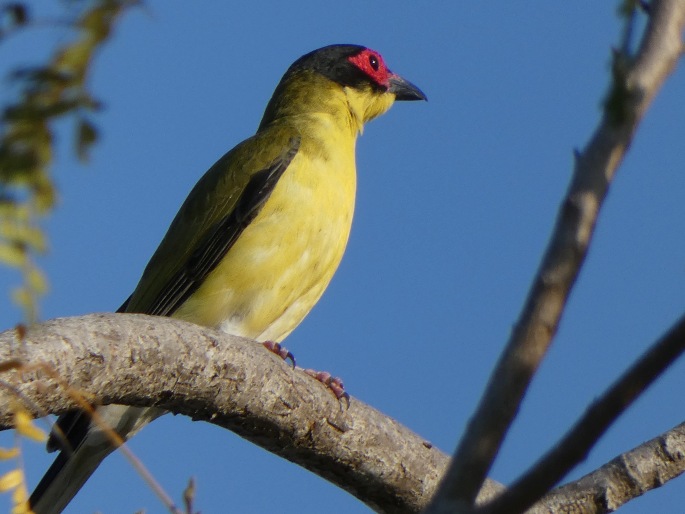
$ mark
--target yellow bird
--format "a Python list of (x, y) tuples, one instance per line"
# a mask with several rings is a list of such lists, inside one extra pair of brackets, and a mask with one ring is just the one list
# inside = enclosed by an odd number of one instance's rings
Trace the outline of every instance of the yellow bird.
[[(426, 100), (426, 96), (415, 86), (389, 70), (379, 52), (357, 45), (330, 45), (307, 54), (295, 61), (283, 76), (267, 106), (256, 134), (221, 157), (193, 188), (147, 266), (135, 291), (118, 311), (173, 317), (268, 343), (267, 347), (285, 357), (288, 353), (278, 345), (302, 320), (323, 294), (343, 256), (352, 223), (356, 185), (355, 143), (365, 123), (387, 111), (395, 100)], [(55, 436), (48, 442), (48, 450), (63, 449), (32, 495), (30, 502), (35, 514), (53, 514), (61, 512), (105, 457), (115, 448), (85, 413), (73, 411), (62, 416), (57, 423), (71, 447), (68, 452)], [(103, 419), (126, 440), (164, 411), (157, 409), (111, 405), (97, 408)], [(342, 393), (342, 383), (327, 383), (339, 397)]]

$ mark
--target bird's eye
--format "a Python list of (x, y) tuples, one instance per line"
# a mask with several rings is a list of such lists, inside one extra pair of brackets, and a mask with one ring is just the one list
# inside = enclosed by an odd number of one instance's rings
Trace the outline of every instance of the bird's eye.
[(379, 63), (378, 58), (374, 55), (370, 55), (369, 58), (369, 63), (371, 67), (372, 67), (374, 71), (378, 71), (379, 67)]

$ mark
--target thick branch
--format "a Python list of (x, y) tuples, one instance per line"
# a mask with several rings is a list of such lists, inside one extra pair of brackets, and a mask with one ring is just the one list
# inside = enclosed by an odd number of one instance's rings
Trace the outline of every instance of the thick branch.
[[(44, 363), (57, 374), (66, 386), (89, 395), (98, 403), (125, 403), (133, 405), (155, 405), (232, 430), (256, 444), (330, 480), (379, 512), (406, 513), (419, 512), (428, 502), (447, 463), (447, 457), (410, 430), (352, 397), (349, 408), (338, 402), (320, 383), (297, 371), (254, 342), (172, 319), (137, 315), (98, 314), (81, 317), (57, 319), (31, 328), (20, 343), (16, 329), (0, 333), (0, 363), (19, 358), (29, 366)], [(620, 505), (680, 474), (685, 467), (685, 426), (681, 426), (617, 458), (580, 480), (551, 492), (529, 511), (533, 513), (568, 512), (605, 513), (607, 505)], [(32, 372), (5, 371), (0, 378), (18, 391), (30, 410), (57, 414), (75, 406), (72, 398), (45, 372), (37, 368)], [(12, 418), (9, 400), (16, 399), (15, 392), (0, 386), (0, 428), (10, 428)], [(503, 488), (495, 482), (487, 481), (478, 501), (487, 500)], [(630, 473), (638, 468), (643, 478)]]
[(553, 234), (520, 316), (505, 350), (495, 368), (483, 397), (460, 442), (444, 481), (428, 512), (432, 514), (470, 511), (475, 495), (486, 476), (529, 385), (557, 330), (566, 301), (586, 256), (600, 209), (614, 175), (628, 148), (639, 122), (666, 78), (673, 69), (682, 51), (681, 35), (685, 21), (685, 0), (656, 0), (650, 4), (650, 19), (636, 57), (618, 55), (613, 78), (611, 104), (607, 102), (603, 119), (585, 149), (577, 155), (575, 170), (569, 189), (561, 204)]
[[(46, 363), (68, 387), (88, 395), (97, 403), (116, 403), (145, 406), (154, 405), (229, 429), (263, 448), (302, 466), (343, 488), (376, 510), (383, 512), (419, 512), (434, 492), (447, 463), (447, 456), (400, 424), (354, 398), (347, 405), (338, 401), (325, 387), (299, 370), (295, 370), (254, 342), (172, 319), (135, 315), (98, 314), (75, 318), (57, 319), (29, 328), (23, 341), (18, 340), (18, 329), (0, 333), (0, 363), (17, 358), (28, 365)], [(27, 407), (36, 414), (59, 413), (76, 406), (63, 387), (42, 370), (28, 372), (8, 371), (1, 378), (28, 400)], [(0, 426), (7, 428), (11, 425), (10, 401), (15, 394), (7, 388), (0, 388)], [(493, 491), (496, 487), (489, 483), (485, 491)]]

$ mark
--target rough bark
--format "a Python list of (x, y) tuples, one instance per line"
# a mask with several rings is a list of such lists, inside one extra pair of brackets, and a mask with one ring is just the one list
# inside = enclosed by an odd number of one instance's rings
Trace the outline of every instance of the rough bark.
[(629, 501), (649, 491), (662, 486), (685, 471), (685, 424), (680, 424), (672, 429), (613, 459), (598, 469), (571, 483), (562, 486), (549, 493), (533, 508), (528, 513), (533, 514), (563, 513), (572, 514), (602, 514), (613, 512)]
[[(348, 402), (338, 401), (324, 386), (301, 371), (290, 366), (255, 342), (171, 319), (137, 315), (95, 314), (81, 317), (57, 319), (28, 328), (22, 341), (19, 329), (0, 333), (0, 363), (19, 359), (29, 371), (17, 369), (4, 372), (2, 379), (14, 389), (0, 388), (0, 425), (8, 429), (11, 424), (10, 400), (19, 392), (33, 414), (59, 413), (77, 405), (66, 389), (79, 392), (98, 404), (118, 403), (143, 406), (157, 406), (229, 429), (248, 440), (325, 478), (351, 493), (378, 512), (419, 512), (432, 495), (447, 464), (448, 457), (429, 443), (400, 424), (353, 397)], [(496, 490), (496, 485), (490, 482), (484, 491)], [(53, 370), (57, 380), (46, 369)]]
[[(378, 512), (416, 513), (426, 506), (446, 468), (448, 456), (394, 420), (353, 397), (348, 404), (339, 402), (318, 382), (285, 363), (255, 342), (168, 318), (125, 314), (95, 314), (81, 317), (56, 319), (30, 328), (21, 339), (23, 329), (0, 332), (0, 428), (11, 428), (12, 416), (11, 402), (19, 397), (33, 414), (59, 413), (77, 405), (70, 391), (89, 396), (93, 402), (157, 406), (229, 429), (260, 446), (314, 472), (346, 490)], [(563, 512), (603, 514), (681, 474), (685, 468), (685, 424), (680, 426), (620, 456), (581, 479), (550, 492), (528, 512), (536, 514)], [(502, 486), (489, 479), (480, 493), (479, 502), (486, 501), (502, 490)]]

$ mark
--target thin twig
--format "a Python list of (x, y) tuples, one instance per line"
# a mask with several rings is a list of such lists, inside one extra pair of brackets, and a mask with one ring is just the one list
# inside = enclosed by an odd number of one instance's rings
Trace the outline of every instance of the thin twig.
[[(136, 471), (171, 514), (181, 514), (180, 510), (176, 507), (171, 497), (164, 489), (150, 472), (141, 460), (126, 446), (125, 442), (117, 432), (101, 417), (82, 392), (68, 386), (66, 382), (52, 366), (41, 362), (29, 364), (22, 363), (20, 359), (15, 358), (0, 363), (0, 368), (4, 371), (14, 370), (28, 374), (38, 371), (48, 376), (59, 385), (70, 398), (77, 404), (79, 409), (87, 413), (98, 428), (109, 440), (114, 447), (118, 448)], [(27, 408), (36, 412), (42, 417), (47, 416), (47, 412), (18, 388), (2, 380), (0, 384), (21, 400)], [(62, 442), (66, 442), (66, 437), (56, 423), (50, 431)], [(67, 452), (71, 451), (69, 443), (62, 445)]]

